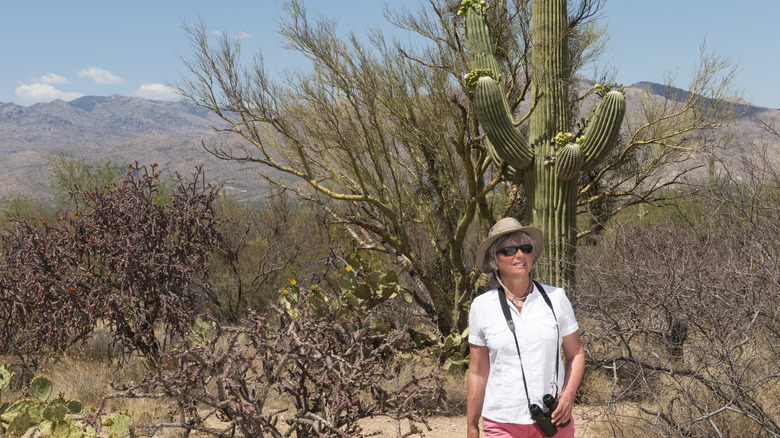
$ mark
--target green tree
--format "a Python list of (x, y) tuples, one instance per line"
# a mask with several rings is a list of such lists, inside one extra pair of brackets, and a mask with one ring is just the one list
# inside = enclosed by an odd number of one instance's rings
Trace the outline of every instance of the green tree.
[[(251, 64), (241, 63), (239, 38), (221, 37), (213, 45), (203, 24), (185, 27), (191, 39), (194, 55), (184, 61), (189, 71), (178, 83), (180, 93), (196, 104), (212, 110), (227, 122), (226, 129), (253, 147), (222, 148), (210, 151), (221, 158), (259, 164), (269, 171), (265, 178), (296, 191), (302, 198), (319, 204), (365, 248), (386, 254), (387, 260), (401, 266), (415, 301), (444, 334), (467, 327), (467, 304), (478, 287), (480, 275), (474, 267), (474, 248), (497, 218), (514, 214), (526, 221), (537, 221), (535, 210), (559, 207), (548, 203), (525, 214), (524, 204), (536, 205), (521, 172), (492, 155), (464, 76), (475, 68), (474, 54), (465, 48), (459, 1), (431, 0), (425, 10), (388, 13), (389, 20), (427, 42), (413, 47), (388, 40), (376, 29), (362, 39), (353, 33), (341, 39), (334, 21), (309, 19), (300, 0), (291, 0), (283, 5), (289, 17), (279, 29), (289, 47), (304, 54), (312, 63), (310, 70), (288, 71), (274, 82), (259, 54)], [(545, 39), (546, 28), (532, 26), (533, 19), (546, 1), (502, 1), (480, 14), (490, 32), (486, 55), (494, 60), (511, 116), (524, 109), (532, 115), (546, 106), (538, 77), (560, 83), (558, 90), (576, 110), (551, 106), (545, 112), (565, 111), (545, 133), (568, 132), (569, 120), (588, 111), (572, 80), (577, 71), (601, 54), (608, 34), (593, 20), (602, 2), (586, 0), (567, 11), (565, 2), (558, 2), (559, 34), (552, 40), (567, 47), (560, 73), (531, 68), (536, 41)], [(694, 111), (705, 103), (696, 96), (681, 104), (672, 96), (655, 112), (628, 118), (638, 126), (614, 152), (585, 174), (574, 172), (567, 202), (577, 201), (583, 210), (601, 202), (600, 224), (621, 209), (619, 202), (651, 201), (659, 186), (642, 183), (667, 161), (657, 156), (678, 150), (684, 141), (728, 118), (719, 98), (726, 89), (729, 77), (708, 96), (709, 110), (702, 114)], [(702, 70), (696, 92), (712, 86), (724, 66)], [(566, 235), (551, 233), (551, 245), (573, 245), (573, 224), (565, 225)], [(550, 282), (562, 282), (573, 271), (557, 269), (543, 275)], [(523, 132), (528, 114), (515, 123)], [(545, 157), (531, 157), (541, 167)], [(567, 219), (577, 208), (568, 204)], [(466, 10), (476, 2), (465, 1)]]
[(125, 173), (127, 166), (114, 163), (109, 160), (90, 161), (84, 158), (79, 159), (65, 153), (49, 153), (43, 166), (48, 169), (48, 179), (45, 187), (60, 202), (65, 202), (70, 199), (69, 190), (76, 184), (83, 187), (94, 187), (100, 189), (107, 189), (111, 184), (120, 180)]
[(267, 204), (255, 208), (239, 203), (223, 193), (214, 208), (217, 216), (221, 219), (221, 238), (210, 261), (208, 285), (203, 285), (201, 293), (206, 306), (211, 309), (219, 320), (234, 323), (245, 317), (252, 311), (261, 311), (279, 298), (279, 287), (294, 278), (305, 282), (320, 276), (323, 261), (329, 254), (330, 249), (339, 238), (338, 234), (326, 228), (310, 205), (297, 203), (286, 192), (270, 194)]

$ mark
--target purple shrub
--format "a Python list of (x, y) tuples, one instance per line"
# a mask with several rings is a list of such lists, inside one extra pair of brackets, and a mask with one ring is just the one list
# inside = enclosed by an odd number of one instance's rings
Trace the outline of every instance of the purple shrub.
[[(387, 360), (402, 355), (414, 356), (413, 344), (407, 335), (396, 332), (384, 336), (371, 329), (370, 319), (359, 317), (337, 317), (335, 311), (317, 316), (302, 299), (293, 318), (289, 309), (271, 306), (269, 315), (254, 315), (235, 327), (220, 327), (215, 323), (205, 323), (199, 320), (193, 337), (166, 357), (169, 367), (156, 369), (141, 384), (126, 388), (111, 397), (169, 397), (176, 403), (180, 412), (178, 423), (133, 426), (137, 428), (175, 427), (189, 431), (195, 430), (218, 436), (264, 436), (357, 437), (364, 436), (358, 423), (359, 419), (380, 415), (410, 420), (412, 425), (398, 436), (416, 435), (422, 432), (415, 424), (425, 423), (425, 418), (438, 409), (444, 399), (441, 378), (433, 373), (403, 378), (399, 374), (402, 360)], [(289, 407), (272, 410), (265, 404), (272, 397)], [(220, 428), (204, 426), (212, 415), (221, 420)]]
[(209, 255), (219, 239), (218, 224), (211, 207), (218, 194), (215, 188), (205, 183), (201, 169), (196, 170), (190, 179), (175, 178), (173, 189), (166, 193), (155, 165), (149, 169), (135, 164), (121, 182), (102, 188), (84, 188), (74, 184), (70, 191), (72, 210), (60, 211), (54, 224), (29, 218), (13, 218), (10, 226), (0, 231), (0, 351), (62, 351), (77, 341), (87, 338), (101, 321), (111, 328), (117, 342), (126, 352), (137, 351), (153, 359), (159, 356), (161, 341), (154, 331), (155, 325), (164, 324), (167, 334), (177, 334), (189, 327), (196, 313), (189, 287), (192, 281), (205, 273), (209, 262)]

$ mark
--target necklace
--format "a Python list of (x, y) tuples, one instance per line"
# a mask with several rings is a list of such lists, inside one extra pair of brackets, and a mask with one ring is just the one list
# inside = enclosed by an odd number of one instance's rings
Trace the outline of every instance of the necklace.
[(533, 286), (533, 282), (529, 282), (529, 286), (526, 291), (524, 295), (522, 297), (518, 297), (513, 294), (508, 290), (504, 288), (505, 292), (510, 296), (509, 300), (516, 306), (514, 307), (521, 307), (523, 302), (524, 302), (531, 291)]

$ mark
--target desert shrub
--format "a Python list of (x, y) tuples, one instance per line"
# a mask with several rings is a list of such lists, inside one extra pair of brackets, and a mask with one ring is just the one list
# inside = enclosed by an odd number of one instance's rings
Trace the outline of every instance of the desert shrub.
[(46, 157), (43, 166), (49, 171), (45, 187), (49, 193), (53, 195), (56, 200), (64, 204), (73, 199), (68, 192), (74, 184), (78, 186), (95, 188), (99, 190), (108, 189), (115, 183), (121, 181), (127, 166), (115, 163), (108, 159), (91, 160), (84, 157), (78, 158), (66, 153), (60, 153), (50, 152)]
[(599, 391), (585, 396), (589, 401), (602, 403), (603, 427), (611, 436), (636, 436), (636, 430), (653, 436), (694, 437), (729, 436), (777, 436), (780, 432), (778, 399), (780, 384), (780, 368), (777, 349), (780, 289), (776, 257), (780, 250), (777, 239), (780, 223), (780, 203), (777, 174), (752, 168), (756, 177), (742, 181), (726, 178), (699, 190), (698, 194), (685, 200), (706, 213), (687, 217), (688, 226), (665, 224), (644, 224), (616, 229), (578, 266), (579, 281), (572, 301), (579, 314), (588, 356), (589, 376), (582, 390), (591, 385)]
[(246, 204), (242, 204), (223, 194), (214, 210), (223, 221), (221, 227), (222, 238), (213, 255), (209, 272), (209, 287), (199, 289), (204, 305), (211, 309), (214, 317), (225, 323), (234, 324), (254, 311), (261, 312), (276, 299), (278, 292), (277, 286), (292, 278), (311, 279), (318, 276), (331, 248), (342, 243), (337, 232), (326, 224), (314, 208), (294, 202), (284, 192), (276, 194), (272, 193), (264, 205), (252, 207)]
[[(176, 176), (176, 187), (162, 203), (157, 199), (162, 177), (153, 164), (150, 169), (134, 164), (122, 181), (102, 190), (75, 184), (70, 188), (70, 208), (59, 212), (55, 221), (42, 221), (31, 218), (15, 217), (11, 226), (0, 229), (0, 350), (23, 353), (49, 351), (62, 352), (71, 345), (90, 336), (99, 323), (110, 327), (115, 340), (126, 352), (137, 351), (151, 358), (158, 357), (163, 341), (159, 336), (180, 334), (189, 327), (197, 312), (193, 305), (190, 283), (204, 275), (209, 264), (209, 256), (219, 237), (218, 224), (211, 207), (218, 192), (206, 183), (200, 168), (187, 179)], [(163, 326), (162, 335), (154, 331), (159, 326)]]
[[(310, 300), (311, 294), (302, 293), (297, 299), (285, 301), (286, 305), (270, 305), (266, 315), (255, 314), (232, 327), (199, 319), (192, 336), (166, 356), (169, 367), (158, 368), (140, 384), (124, 388), (108, 397), (170, 397), (179, 412), (178, 423), (135, 425), (136, 429), (157, 429), (168, 427), (220, 436), (285, 436), (338, 437), (361, 436), (360, 419), (379, 415), (411, 420), (411, 427), (402, 436), (420, 434), (419, 424), (443, 402), (442, 379), (435, 374), (400, 373), (402, 366), (417, 357), (409, 336), (397, 331), (385, 334), (375, 330), (370, 317), (346, 313), (342, 304), (322, 306), (321, 295), (317, 303)], [(269, 399), (284, 398), (283, 404), (276, 400), (271, 407)]]

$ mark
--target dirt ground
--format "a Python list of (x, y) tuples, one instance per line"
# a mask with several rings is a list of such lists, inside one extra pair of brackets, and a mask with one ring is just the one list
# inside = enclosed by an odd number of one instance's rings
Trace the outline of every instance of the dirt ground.
[[(465, 437), (466, 425), (466, 420), (465, 416), (453, 416), (451, 417), (433, 417), (428, 420), (432, 430), (429, 431), (423, 426), (424, 437), (431, 438), (444, 438)], [(365, 435), (367, 436), (377, 432), (379, 437), (393, 437), (397, 436), (398, 426), (398, 422), (386, 418), (379, 417), (368, 419), (361, 421), (361, 425), (364, 429)], [(401, 423), (403, 433), (408, 432), (409, 428), (408, 422)]]
[[(454, 438), (465, 437), (466, 433), (466, 416), (452, 416), (448, 417), (440, 416), (429, 418), (429, 424), (431, 431), (426, 430), (423, 425), (424, 438)], [(385, 418), (372, 418), (361, 421), (361, 424), (367, 437), (374, 432), (380, 437), (397, 437), (398, 423), (392, 420)], [(589, 433), (586, 423), (577, 418), (575, 413), (575, 438), (594, 438), (596, 435)], [(408, 423), (402, 423), (402, 432), (409, 432)], [(578, 424), (583, 427), (577, 427)]]

